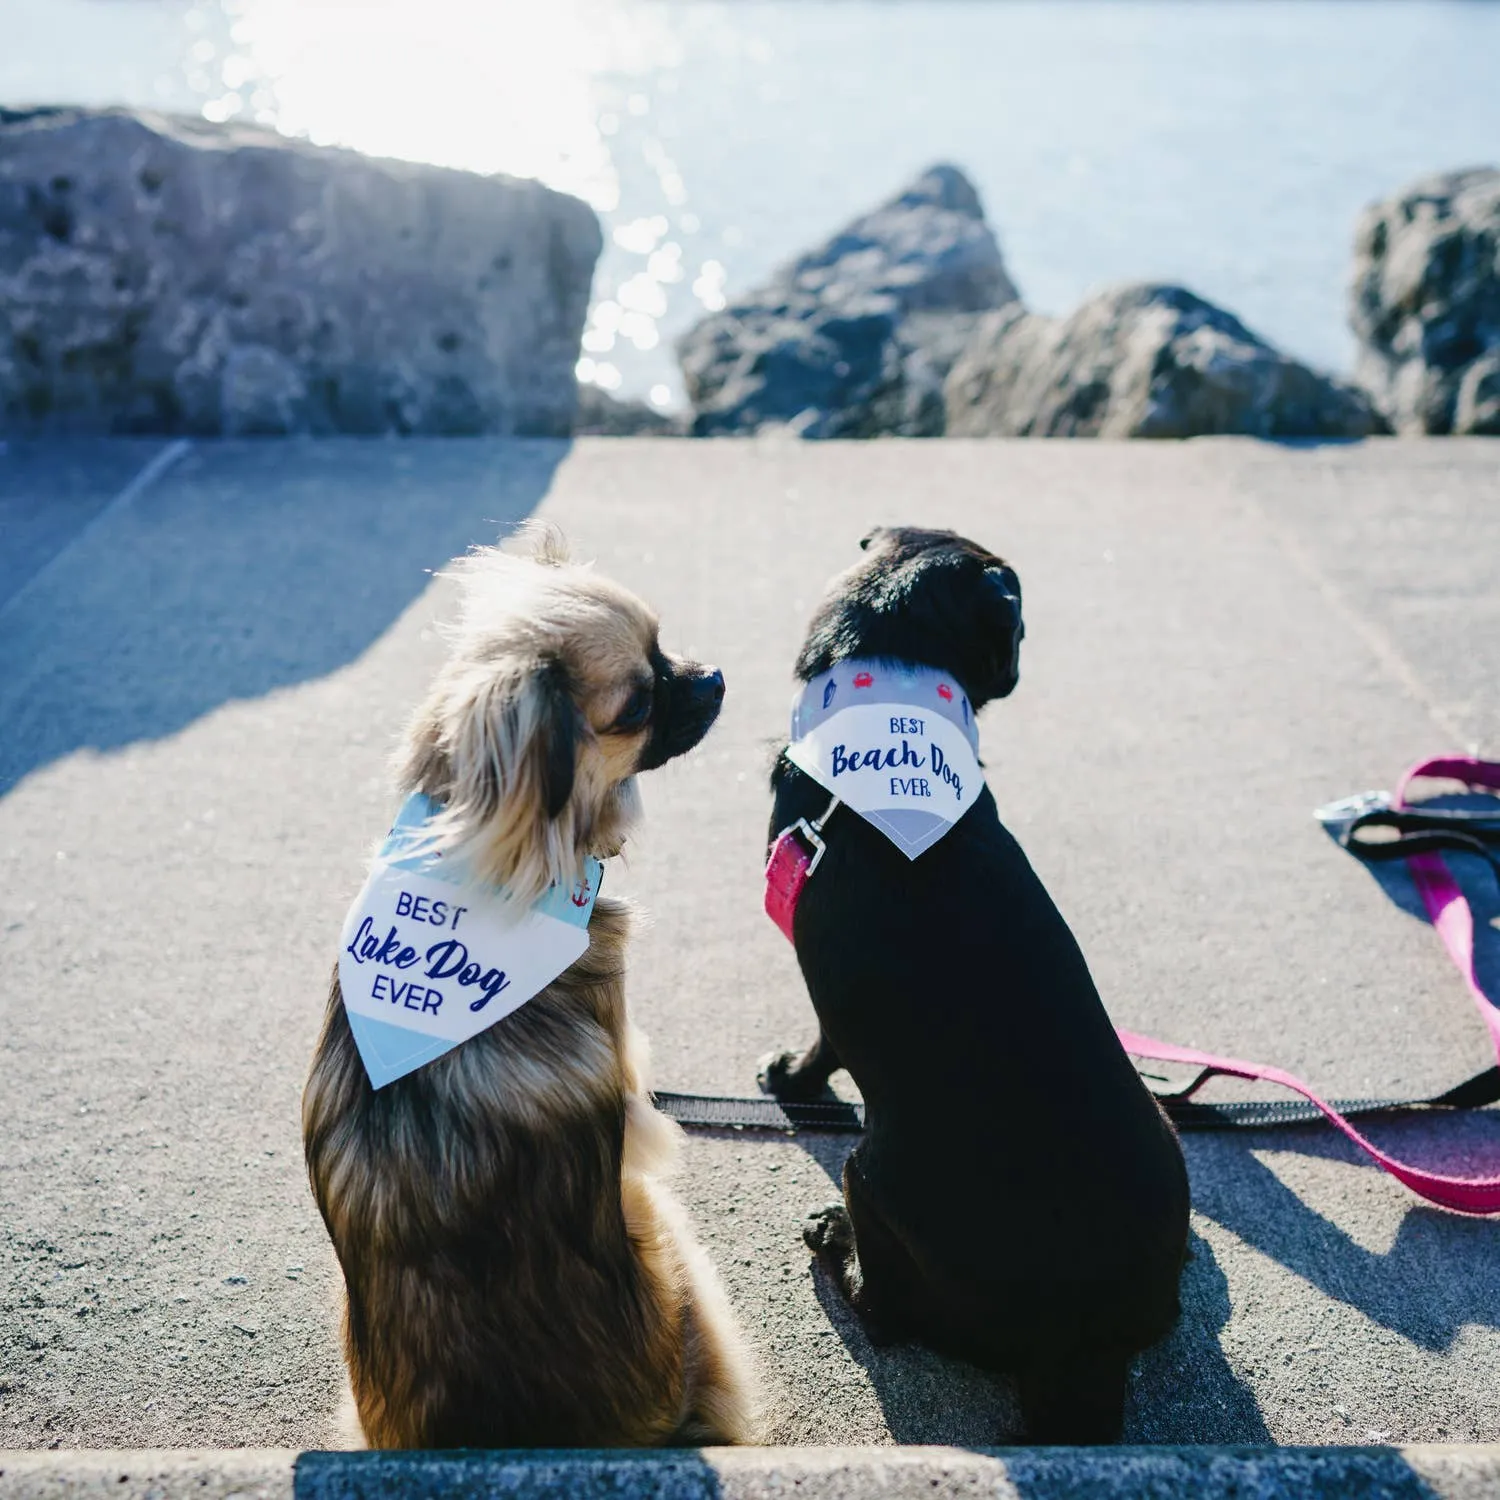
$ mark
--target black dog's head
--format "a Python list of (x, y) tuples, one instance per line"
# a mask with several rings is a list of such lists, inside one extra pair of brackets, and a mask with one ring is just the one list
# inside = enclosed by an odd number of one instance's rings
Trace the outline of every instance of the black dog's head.
[(877, 527), (860, 542), (866, 556), (832, 581), (815, 614), (795, 668), (804, 682), (843, 660), (858, 656), (902, 660), (951, 672), (962, 683), (975, 707), (1011, 693), (1018, 682), (1020, 645), (1024, 635), (1019, 576), (1003, 559), (952, 531)]

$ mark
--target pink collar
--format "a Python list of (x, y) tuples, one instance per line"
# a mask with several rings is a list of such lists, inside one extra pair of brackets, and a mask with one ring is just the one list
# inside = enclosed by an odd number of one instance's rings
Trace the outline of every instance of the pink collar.
[(800, 819), (777, 836), (766, 866), (764, 906), (767, 913), (787, 938), (794, 943), (794, 920), (797, 907), (807, 883), (820, 864), (826, 850), (822, 829), (839, 805), (839, 799), (834, 797), (822, 815), (814, 820)]

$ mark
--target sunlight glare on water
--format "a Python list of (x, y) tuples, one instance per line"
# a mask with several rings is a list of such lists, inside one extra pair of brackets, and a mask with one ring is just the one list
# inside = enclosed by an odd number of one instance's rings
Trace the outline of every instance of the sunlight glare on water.
[(608, 213), (618, 204), (619, 185), (598, 119), (593, 80), (609, 72), (647, 72), (673, 62), (673, 37), (661, 26), (626, 25), (620, 6), (589, 0), (495, 0), (480, 6), (469, 0), (426, 0), (419, 6), (399, 0), (225, 0), (232, 50), (218, 66), (225, 93), (204, 105), (209, 117), (228, 118), (245, 113), (319, 143), (351, 146), (370, 153), (545, 180)]
[(262, 0), (0, 0), (0, 103), (124, 103), (248, 121), (379, 154), (538, 179), (587, 200), (600, 214), (605, 238), (579, 364), (581, 379), (662, 405), (681, 400), (672, 342), (690, 325), (938, 160), (954, 161), (973, 176), (1021, 294), (1036, 311), (1065, 314), (1100, 285), (1139, 278), (1181, 281), (1301, 358), (1346, 369), (1352, 353), (1344, 312), (1354, 222), (1363, 205), (1422, 174), (1500, 158), (1500, 5), (1444, 0)]

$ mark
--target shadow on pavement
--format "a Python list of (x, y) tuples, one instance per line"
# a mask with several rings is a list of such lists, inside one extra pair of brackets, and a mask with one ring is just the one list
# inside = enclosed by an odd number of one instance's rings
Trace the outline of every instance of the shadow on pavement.
[(1126, 1412), (1126, 1441), (1140, 1443), (1193, 1444), (1269, 1444), (1273, 1442), (1251, 1388), (1235, 1374), (1221, 1347), (1221, 1334), (1232, 1313), (1228, 1282), (1208, 1242), (1193, 1232), (1181, 1283), (1181, 1316), (1170, 1336), (1138, 1357), (1133, 1372)]
[(296, 1458), (294, 1488), (295, 1500), (389, 1500), (393, 1497), (420, 1497), (424, 1500), (471, 1500), (478, 1495), (547, 1496), (613, 1495), (621, 1498), (668, 1495), (677, 1500), (717, 1500), (725, 1491), (719, 1474), (705, 1453), (689, 1449), (539, 1450), (303, 1452)]
[[(1253, 1153), (1256, 1149), (1284, 1151), (1347, 1162), (1373, 1173), (1379, 1170), (1339, 1135), (1312, 1127), (1193, 1138), (1189, 1155), (1195, 1209), (1335, 1299), (1423, 1348), (1439, 1352), (1450, 1347), (1465, 1325), (1500, 1326), (1500, 1224), (1412, 1202), (1388, 1250), (1372, 1252), (1310, 1207)], [(1482, 1161), (1500, 1159), (1500, 1120), (1457, 1116), (1445, 1118), (1438, 1161), (1429, 1122), (1412, 1121), (1368, 1127), (1385, 1150), (1441, 1171), (1477, 1172)]]
[[(1277, 1151), (1341, 1162), (1375, 1174), (1380, 1169), (1344, 1137), (1321, 1126), (1187, 1136), (1194, 1208), (1331, 1297), (1427, 1350), (1447, 1350), (1466, 1324), (1500, 1328), (1500, 1223), (1443, 1211), (1413, 1199), (1388, 1250), (1372, 1252), (1308, 1205), (1254, 1152)], [(1500, 1159), (1500, 1110), (1364, 1119), (1357, 1126), (1390, 1154), (1432, 1170), (1470, 1176), (1493, 1174)], [(1500, 995), (1500, 898), (1492, 869), (1478, 856), (1444, 853), (1474, 913), (1476, 972), (1488, 995)], [(1364, 866), (1394, 906), (1430, 928), (1430, 921), (1403, 859)], [(1493, 811), (1493, 798), (1438, 797), (1430, 805), (1440, 807), (1483, 804)], [(1452, 975), (1453, 1004), (1469, 1005), (1457, 972)]]
[(870, 1342), (863, 1325), (821, 1263), (813, 1271), (815, 1293), (831, 1324), (853, 1359), (867, 1372), (892, 1438), (899, 1443), (936, 1444), (983, 1447), (1015, 1443), (1020, 1433), (1020, 1414), (1012, 1382), (912, 1343), (878, 1347)]
[[(108, 750), (173, 733), (230, 700), (252, 698), (327, 674), (359, 657), (429, 585), (431, 572), (475, 542), (489, 542), (537, 508), (570, 444), (560, 440), (348, 441), (198, 444), (151, 488), (109, 513), (0, 608), (0, 797), (35, 769), (80, 749)], [(38, 504), (47, 492), (43, 456), (32, 453), (26, 481)], [(69, 461), (60, 449), (56, 459), (61, 483)]]
[[(1232, 1311), (1227, 1282), (1209, 1243), (1194, 1233), (1182, 1279), (1182, 1314), (1171, 1336), (1136, 1359), (1128, 1398), (1125, 1441), (1136, 1443), (1270, 1444), (1273, 1440), (1250, 1388), (1232, 1371), (1219, 1340)], [(832, 1325), (857, 1363), (867, 1370), (893, 1438), (899, 1442), (982, 1446), (1016, 1442), (1021, 1434), (1020, 1415), (1012, 1382), (913, 1344), (875, 1347), (831, 1278), (819, 1265), (814, 1272), (816, 1294)], [(843, 1162), (854, 1145), (853, 1138), (802, 1133), (792, 1139), (829, 1175), (829, 1202), (839, 1196)], [(821, 1205), (808, 1201), (809, 1213)]]
[(169, 445), (162, 439), (77, 439), (65, 444), (0, 440), (0, 611), (36, 572), (67, 548), (71, 540), (101, 513)]

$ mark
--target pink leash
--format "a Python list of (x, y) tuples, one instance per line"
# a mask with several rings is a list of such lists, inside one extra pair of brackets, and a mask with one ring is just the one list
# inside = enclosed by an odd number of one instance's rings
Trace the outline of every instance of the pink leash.
[[(1135, 1056), (1196, 1066), (1205, 1071), (1179, 1098), (1187, 1098), (1214, 1074), (1271, 1082), (1298, 1092), (1308, 1099), (1333, 1125), (1380, 1166), (1423, 1198), (1459, 1212), (1474, 1214), (1500, 1213), (1500, 1177), (1456, 1177), (1430, 1172), (1390, 1157), (1360, 1133), (1343, 1114), (1319, 1097), (1306, 1083), (1281, 1069), (1178, 1046), (1119, 1028), (1117, 1033), (1126, 1051)], [(1463, 977), (1500, 1057), (1500, 1010), (1482, 988), (1476, 970), (1473, 915), (1465, 896), (1441, 854), (1421, 852), (1406, 860), (1430, 919)], [(1405, 796), (1411, 781), (1424, 778), (1445, 778), (1462, 782), (1474, 789), (1500, 790), (1500, 764), (1450, 755), (1417, 763), (1402, 776), (1391, 805), (1400, 810), (1410, 806)]]

